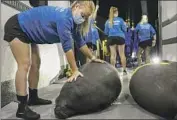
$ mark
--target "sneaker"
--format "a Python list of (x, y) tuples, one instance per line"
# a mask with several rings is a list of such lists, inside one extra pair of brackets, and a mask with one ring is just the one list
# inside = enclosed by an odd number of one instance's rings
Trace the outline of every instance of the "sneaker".
[(19, 104), (18, 107), (16, 114), (16, 117), (25, 119), (26, 120), (36, 120), (40, 119), (40, 114), (38, 114), (30, 109), (27, 105), (23, 104)]
[(38, 105), (47, 105), (52, 104), (52, 101), (51, 100), (47, 100), (40, 98), (37, 97), (36, 99), (29, 99), (28, 104), (29, 106)]

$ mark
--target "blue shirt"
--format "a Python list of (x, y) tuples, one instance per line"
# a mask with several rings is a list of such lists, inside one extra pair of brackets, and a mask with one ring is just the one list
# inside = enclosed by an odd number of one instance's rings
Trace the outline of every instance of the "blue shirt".
[(78, 47), (83, 47), (81, 46), (85, 45), (85, 41), (82, 38), (79, 31), (76, 31), (77, 26), (76, 25), (74, 22), (71, 8), (65, 8), (50, 6), (43, 6), (39, 7), (33, 8), (29, 10), (18, 14), (18, 19), (20, 26), (29, 38), (31, 42), (31, 43), (40, 44), (46, 44), (61, 43), (65, 53), (71, 49), (72, 49), (72, 40), (74, 39), (76, 42)]
[(97, 45), (97, 40), (99, 40), (99, 38), (100, 40), (98, 31), (93, 25), (92, 28), (92, 44)]
[(141, 43), (142, 42), (147, 40), (151, 40), (152, 38), (156, 33), (153, 27), (148, 23), (144, 24), (138, 24), (135, 29), (138, 35), (138, 37)]
[(105, 26), (105, 30), (104, 31), (106, 35), (111, 36), (117, 36), (121, 37), (125, 39), (126, 26), (123, 19), (119, 17), (117, 17), (113, 19), (113, 24), (112, 28), (110, 25), (110, 21), (108, 20), (106, 21)]

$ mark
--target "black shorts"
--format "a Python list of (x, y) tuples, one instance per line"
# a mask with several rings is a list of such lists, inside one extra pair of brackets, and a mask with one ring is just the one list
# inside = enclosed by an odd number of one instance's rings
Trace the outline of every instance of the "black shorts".
[(117, 36), (110, 36), (112, 37), (108, 37), (108, 43), (109, 47), (111, 45), (124, 45), (125, 43), (125, 39), (121, 37)]
[(87, 43), (88, 48), (92, 49), (93, 51), (97, 50), (97, 46), (93, 44), (90, 42)]
[(8, 19), (8, 20), (5, 25), (4, 30), (4, 40), (8, 42), (12, 42), (11, 41), (15, 39), (13, 38), (17, 38), (23, 42), (28, 43), (30, 43), (30, 41), (27, 36), (22, 30), (19, 24), (18, 20), (18, 16), (17, 14), (15, 15)]
[(145, 48), (149, 46), (150, 48), (152, 45), (152, 39), (150, 39), (139, 43), (139, 45), (141, 48)]

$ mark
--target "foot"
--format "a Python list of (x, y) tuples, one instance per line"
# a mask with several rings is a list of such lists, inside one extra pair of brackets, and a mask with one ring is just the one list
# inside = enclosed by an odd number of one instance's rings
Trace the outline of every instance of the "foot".
[(52, 104), (52, 101), (50, 100), (46, 100), (41, 98), (37, 98), (35, 99), (31, 100), (33, 99), (29, 99), (28, 104), (29, 106), (36, 105), (47, 105)]
[(16, 117), (25, 119), (26, 120), (36, 120), (40, 119), (40, 114), (38, 114), (30, 109), (27, 105), (19, 104), (18, 109), (16, 113)]

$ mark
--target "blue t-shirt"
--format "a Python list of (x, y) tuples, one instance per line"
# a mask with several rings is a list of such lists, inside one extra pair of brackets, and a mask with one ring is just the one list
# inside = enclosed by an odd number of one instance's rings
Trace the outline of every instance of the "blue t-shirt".
[(117, 36), (121, 37), (125, 39), (126, 26), (124, 20), (122, 18), (118, 17), (117, 17), (113, 19), (113, 24), (112, 28), (110, 25), (110, 21), (108, 19), (105, 24), (105, 29), (104, 30), (105, 34), (109, 36), (109, 37), (112, 36)]
[(42, 7), (37, 7), (18, 14), (18, 19), (20, 26), (29, 38), (31, 42), (31, 43), (40, 44), (46, 44), (61, 43), (65, 53), (71, 49), (72, 49), (72, 40), (74, 39), (76, 42), (78, 47), (83, 47), (81, 46), (85, 45), (85, 42), (80, 34), (80, 33), (77, 29), (76, 30), (77, 26), (74, 22), (71, 8), (65, 8), (50, 6), (40, 6)]
[(152, 38), (156, 33), (154, 29), (149, 23), (144, 23), (146, 24), (137, 24), (136, 29), (135, 29), (138, 35), (138, 37), (141, 43), (142, 42), (147, 40), (151, 40)]

